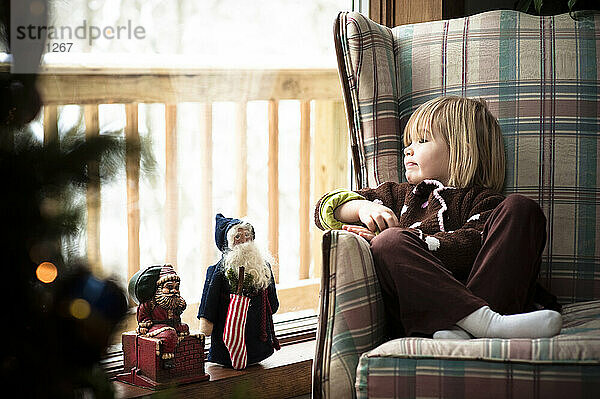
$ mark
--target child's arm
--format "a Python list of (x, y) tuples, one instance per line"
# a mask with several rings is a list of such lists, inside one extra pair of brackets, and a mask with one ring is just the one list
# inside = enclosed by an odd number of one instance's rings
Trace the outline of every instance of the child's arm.
[(396, 216), (391, 209), (381, 204), (365, 200), (352, 200), (337, 207), (334, 211), (334, 216), (336, 220), (345, 223), (355, 224), (361, 222), (373, 233), (382, 231), (389, 227), (394, 227), (398, 226), (398, 221)]
[(315, 224), (321, 229), (340, 229), (346, 223), (367, 225), (368, 230), (374, 233), (398, 225), (398, 215), (403, 203), (407, 187), (406, 183), (400, 184), (387, 182), (374, 189), (369, 188), (360, 190), (356, 192), (341, 189), (325, 194), (318, 202), (315, 208)]

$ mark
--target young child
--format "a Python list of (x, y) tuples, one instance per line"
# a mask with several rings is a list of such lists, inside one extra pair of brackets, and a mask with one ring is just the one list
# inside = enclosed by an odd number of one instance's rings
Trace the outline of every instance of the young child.
[(484, 101), (458, 97), (441, 97), (429, 101), (419, 107), (409, 120), (404, 133), (404, 161), (407, 183), (386, 182), (373, 189), (369, 188), (356, 191), (336, 190), (325, 195), (318, 202), (315, 213), (316, 225), (322, 229), (344, 229), (357, 234), (370, 241), (375, 267), (382, 290), (391, 337), (433, 334), (434, 338), (468, 339), (472, 337), (523, 338), (551, 337), (559, 333), (562, 324), (561, 313), (547, 309), (523, 313), (533, 309), (533, 292), (546, 239), (545, 216), (536, 202), (522, 195), (512, 194), (505, 198), (500, 192), (504, 184), (505, 160), (503, 140), (499, 125)]

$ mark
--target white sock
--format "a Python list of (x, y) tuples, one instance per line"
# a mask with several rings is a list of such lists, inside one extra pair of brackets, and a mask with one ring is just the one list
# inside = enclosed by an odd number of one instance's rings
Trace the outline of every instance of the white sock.
[(456, 323), (459, 326), (477, 338), (544, 338), (551, 337), (559, 333), (562, 325), (562, 319), (560, 313), (550, 310), (542, 310), (526, 313), (504, 316), (491, 310), (487, 305), (480, 308)]
[(433, 334), (433, 339), (451, 339), (466, 340), (471, 339), (471, 335), (464, 330), (457, 326), (453, 326), (451, 329), (438, 331)]

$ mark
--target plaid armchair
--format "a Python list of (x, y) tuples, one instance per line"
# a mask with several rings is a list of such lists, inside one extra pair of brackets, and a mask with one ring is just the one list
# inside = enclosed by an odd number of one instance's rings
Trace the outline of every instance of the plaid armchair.
[(553, 398), (591, 397), (600, 394), (600, 121), (600, 14), (586, 14), (574, 21), (568, 14), (551, 17), (539, 17), (502, 9), (458, 19), (401, 26), (389, 30), (357, 13), (341, 12), (335, 22), (335, 41), (351, 139), (356, 187), (374, 187), (385, 181), (404, 180), (401, 133), (410, 115), (421, 103), (443, 94), (485, 98), (502, 126), (507, 154), (506, 193), (518, 192), (537, 200), (548, 219), (548, 235), (539, 282), (557, 296), (563, 305), (563, 330), (552, 339), (509, 339), (437, 340), (422, 338), (403, 338), (385, 342), (383, 304), (368, 242), (346, 231), (328, 231), (323, 238), (323, 275), (316, 359), (314, 363), (313, 393), (315, 397), (403, 398), (424, 397), (487, 398), (494, 397)]

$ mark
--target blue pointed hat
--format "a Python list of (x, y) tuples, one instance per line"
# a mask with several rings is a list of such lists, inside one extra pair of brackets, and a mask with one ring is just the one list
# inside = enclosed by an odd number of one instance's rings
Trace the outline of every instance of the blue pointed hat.
[(220, 213), (216, 215), (215, 230), (215, 241), (217, 246), (221, 252), (225, 252), (228, 248), (227, 233), (230, 228), (238, 224), (242, 223), (242, 220), (233, 218), (226, 218)]

